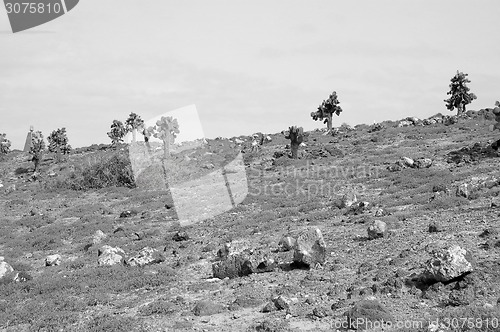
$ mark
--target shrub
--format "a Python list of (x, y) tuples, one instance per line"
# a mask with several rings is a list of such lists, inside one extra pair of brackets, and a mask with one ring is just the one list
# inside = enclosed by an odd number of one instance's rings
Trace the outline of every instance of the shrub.
[(146, 316), (157, 315), (168, 315), (172, 314), (177, 310), (177, 306), (174, 304), (164, 299), (159, 299), (139, 309), (139, 311), (142, 315)]

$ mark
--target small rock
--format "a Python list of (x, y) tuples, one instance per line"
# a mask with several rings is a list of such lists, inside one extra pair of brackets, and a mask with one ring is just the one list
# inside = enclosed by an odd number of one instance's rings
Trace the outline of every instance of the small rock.
[(224, 312), (226, 310), (225, 309), (222, 305), (209, 301), (202, 300), (197, 303), (193, 309), (193, 312), (195, 316), (208, 316)]
[(101, 243), (106, 237), (107, 239), (107, 235), (103, 232), (101, 230), (97, 230), (94, 234), (92, 243), (95, 245)]
[(370, 240), (380, 238), (386, 236), (387, 232), (387, 226), (385, 222), (379, 220), (375, 220), (367, 229), (368, 237)]
[(273, 312), (277, 310), (276, 305), (275, 306), (274, 302), (269, 302), (262, 308), (261, 312), (266, 313)]
[(289, 236), (286, 236), (282, 237), (278, 244), (280, 251), (282, 251), (284, 252), (292, 250), (296, 242), (294, 238)]
[(407, 157), (403, 157), (402, 160), (402, 164), (405, 166), (409, 167), (413, 167), (414, 165), (414, 160), (410, 158)]
[(358, 201), (355, 193), (353, 192), (347, 192), (342, 198), (342, 207), (350, 207)]
[(136, 256), (130, 258), (127, 262), (128, 266), (143, 266), (161, 263), (161, 262), (165, 261), (165, 257), (156, 249), (148, 247), (144, 247)]
[(190, 240), (189, 239), (189, 234), (188, 236), (187, 232), (183, 231), (184, 232), (177, 232), (172, 238), (172, 239), (177, 242)]
[(45, 258), (45, 266), (56, 266), (60, 265), (61, 261), (61, 256), (58, 254), (53, 254), (55, 255), (50, 255)]
[(470, 193), (469, 192), (468, 184), (464, 183), (465, 184), (462, 184), (457, 187), (456, 194), (457, 196), (461, 196), (467, 198), (469, 198)]
[(389, 326), (394, 320), (392, 315), (387, 308), (386, 308), (376, 300), (363, 300), (358, 302), (349, 310), (344, 314), (346, 315), (349, 329), (362, 330), (368, 330), (374, 326)]
[(4, 257), (0, 256), (0, 280), (1, 280), (9, 274), (13, 272), (14, 270), (8, 263), (4, 261)]
[(294, 248), (294, 255), (293, 259), (294, 263), (300, 265), (304, 265), (310, 267), (314, 267), (318, 264), (324, 264), (326, 257), (326, 245), (321, 232), (319, 228), (316, 227), (305, 231), (297, 237), (296, 242)]
[(98, 265), (101, 266), (109, 266), (119, 264), (123, 264), (125, 261), (125, 253), (121, 248), (115, 247), (116, 248), (106, 245), (98, 249)]
[(414, 167), (419, 168), (417, 169), (427, 168), (431, 167), (433, 162), (432, 161), (431, 159), (427, 158), (421, 158), (414, 161)]
[(134, 216), (138, 214), (138, 212), (134, 210), (126, 210), (122, 212), (121, 211), (120, 218), (126, 218)]
[(328, 316), (328, 312), (326, 308), (322, 307), (315, 307), (313, 310), (313, 314), (314, 316), (319, 318), (323, 318)]
[(429, 224), (428, 231), (429, 233), (433, 233), (442, 232), (442, 228), (437, 222), (433, 222)]
[(378, 209), (377, 209), (374, 215), (376, 217), (380, 217), (388, 215), (388, 214), (384, 209), (380, 208)]
[(289, 310), (290, 308), (290, 300), (285, 297), (281, 296), (274, 298), (272, 301), (277, 309), (278, 310)]

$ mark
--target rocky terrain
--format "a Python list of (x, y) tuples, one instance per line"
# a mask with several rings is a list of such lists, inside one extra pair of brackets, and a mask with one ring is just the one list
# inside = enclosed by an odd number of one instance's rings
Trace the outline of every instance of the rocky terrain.
[[(462, 118), (437, 116), (422, 120), (412, 118), (373, 125), (341, 126), (330, 136), (320, 130), (312, 132), (299, 149), (299, 159), (291, 159), (284, 134), (270, 135), (271, 140), (253, 149), (251, 137), (221, 138), (173, 154), (168, 168), (179, 182), (201, 177), (226, 164), (243, 151), (249, 193), (242, 203), (225, 213), (185, 227), (179, 223), (170, 191), (160, 185), (136, 186), (130, 172), (129, 149), (115, 150), (105, 146), (79, 149), (58, 164), (47, 154), (36, 175), (27, 154), (11, 152), (0, 163), (0, 331), (342, 331), (351, 330), (438, 331), (500, 331), (500, 223), (500, 179), (497, 146), (498, 132), (489, 130), (496, 123), (489, 109)], [(195, 191), (191, 200), (203, 204), (205, 198)], [(161, 183), (160, 178), (145, 177), (148, 184)], [(108, 186), (112, 178), (121, 186)]]

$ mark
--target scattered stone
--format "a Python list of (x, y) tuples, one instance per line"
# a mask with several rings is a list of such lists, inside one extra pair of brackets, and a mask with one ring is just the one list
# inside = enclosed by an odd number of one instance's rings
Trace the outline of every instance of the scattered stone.
[(470, 192), (469, 194), (468, 184), (464, 183), (465, 184), (462, 184), (457, 187), (456, 194), (457, 196), (461, 196), (467, 198), (469, 198)]
[(429, 233), (433, 233), (442, 232), (443, 230), (441, 225), (436, 222), (432, 222), (429, 224), (428, 231)]
[(203, 165), (202, 168), (207, 169), (214, 169), (215, 167), (215, 165), (211, 163), (210, 163)]
[(376, 217), (380, 217), (388, 215), (388, 212), (381, 208), (377, 209), (374, 215)]
[(432, 279), (439, 282), (446, 282), (473, 271), (473, 259), (469, 252), (457, 245), (452, 245), (434, 249), (431, 252), (431, 257), (426, 264), (426, 274)]
[(48, 255), (45, 259), (45, 266), (56, 266), (60, 265), (61, 261), (61, 257), (59, 254), (55, 254), (53, 255)]
[(355, 193), (353, 192), (347, 192), (342, 198), (342, 208), (346, 207), (350, 207), (358, 201)]
[(138, 232), (133, 232), (131, 235), (132, 240), (137, 241), (143, 240), (146, 236), (146, 233), (143, 231), (136, 231)]
[(269, 302), (262, 308), (261, 312), (266, 313), (273, 312), (277, 310), (276, 305), (275, 306), (274, 302)]
[(492, 197), (490, 203), (490, 208), (491, 208), (498, 207), (496, 208), (500, 207), (500, 196), (494, 196), (496, 197)]
[(138, 214), (139, 213), (135, 210), (128, 210), (121, 212), (120, 217), (121, 218), (126, 218), (134, 216)]
[(437, 185), (433, 185), (432, 191), (435, 192), (447, 192), (450, 190), (445, 186), (447, 185), (441, 184), (435, 184)]
[(394, 320), (392, 315), (387, 308), (386, 308), (376, 300), (371, 299), (367, 300), (362, 300), (358, 302), (344, 314), (347, 319), (349, 329), (360, 330), (372, 330), (373, 325), (374, 326), (388, 327)]
[(402, 167), (401, 166), (397, 164), (392, 164), (394, 165), (390, 165), (386, 168), (391, 172), (401, 171), (402, 169)]
[(473, 288), (469, 287), (461, 289), (455, 289), (450, 292), (448, 300), (448, 305), (457, 306), (463, 306), (468, 305), (474, 302), (476, 298), (475, 293)]
[(296, 240), (292, 237), (288, 236), (283, 236), (285, 237), (282, 237), (278, 244), (280, 251), (284, 252), (292, 250), (295, 244)]
[(136, 256), (130, 258), (127, 262), (127, 265), (132, 266), (144, 266), (148, 265), (157, 264), (165, 261), (165, 258), (161, 252), (156, 249), (148, 247), (144, 247)]
[(328, 312), (326, 308), (322, 307), (315, 307), (313, 310), (313, 314), (314, 316), (319, 318), (323, 318), (328, 316)]
[(325, 263), (326, 255), (326, 245), (321, 232), (319, 228), (314, 228), (305, 231), (298, 236), (294, 248), (294, 255), (293, 260), (295, 264), (308, 266), (309, 267), (314, 267), (318, 264), (322, 265)]
[(103, 240), (107, 238), (107, 235), (103, 232), (101, 230), (97, 230), (94, 234), (92, 242), (95, 245), (101, 243), (102, 241)]
[(417, 169), (428, 168), (433, 165), (431, 164), (433, 163), (431, 159), (427, 158), (421, 158), (414, 161), (414, 167), (419, 168)]
[(98, 262), (97, 262), (99, 266), (109, 266), (119, 264), (123, 264), (125, 261), (125, 252), (121, 248), (117, 247), (112, 247), (108, 245), (105, 245), (98, 250)]
[(385, 222), (379, 220), (375, 220), (367, 229), (368, 237), (369, 240), (380, 238), (386, 236), (387, 232), (387, 226)]
[(290, 305), (291, 301), (287, 298), (282, 296), (279, 296), (273, 299), (272, 300), (277, 310), (290, 310)]
[(406, 157), (403, 157), (402, 160), (402, 165), (408, 167), (413, 167), (414, 165), (414, 160), (410, 158)]
[(172, 238), (172, 239), (177, 242), (190, 240), (189, 239), (189, 235), (184, 231), (180, 232), (176, 232)]
[(202, 300), (197, 303), (193, 309), (193, 312), (195, 316), (208, 316), (224, 312), (225, 311), (225, 307), (219, 304), (210, 301)]

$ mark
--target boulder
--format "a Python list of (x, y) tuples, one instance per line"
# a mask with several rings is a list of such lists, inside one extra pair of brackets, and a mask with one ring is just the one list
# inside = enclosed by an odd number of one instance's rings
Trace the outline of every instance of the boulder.
[(425, 271), (429, 278), (439, 282), (446, 282), (473, 271), (473, 259), (469, 252), (457, 245), (450, 245), (452, 246), (447, 246), (435, 248), (431, 251), (431, 258), (426, 262)]
[(148, 247), (145, 247), (136, 255), (127, 260), (127, 265), (132, 266), (142, 266), (156, 264), (165, 261), (165, 258), (161, 252), (156, 249)]
[(296, 242), (294, 248), (294, 255), (293, 260), (295, 264), (308, 266), (309, 267), (314, 267), (318, 264), (324, 264), (326, 259), (326, 245), (321, 232), (319, 228), (315, 227), (304, 231), (297, 237)]
[(349, 329), (360, 330), (372, 330), (376, 327), (380, 326), (384, 331), (383, 327), (391, 327), (394, 319), (389, 310), (376, 300), (372, 299), (366, 299), (358, 302), (344, 314), (346, 316)]
[(58, 254), (54, 254), (52, 255), (48, 255), (45, 259), (45, 266), (56, 266), (60, 265), (61, 261), (61, 256)]
[(385, 237), (387, 233), (387, 227), (386, 223), (380, 220), (376, 220), (367, 228), (368, 237), (370, 240), (378, 238)]
[(97, 262), (99, 266), (109, 266), (119, 264), (123, 264), (125, 261), (125, 257), (126, 257), (125, 253), (121, 248), (117, 247), (113, 247), (106, 245), (98, 249), (98, 262)]

